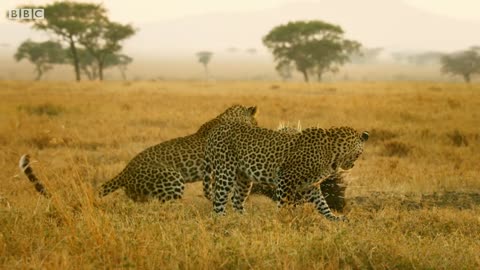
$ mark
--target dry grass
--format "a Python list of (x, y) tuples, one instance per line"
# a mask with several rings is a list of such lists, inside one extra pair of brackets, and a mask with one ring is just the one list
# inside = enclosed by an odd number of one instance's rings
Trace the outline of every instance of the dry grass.
[[(98, 268), (177, 269), (244, 268), (267, 269), (352, 269), (415, 268), (478, 269), (480, 265), (480, 212), (478, 196), (480, 189), (478, 162), (480, 158), (480, 132), (479, 127), (480, 85), (425, 83), (369, 83), (301, 84), (230, 82), (210, 83), (194, 82), (62, 83), (0, 81), (0, 88), (0, 196), (0, 269), (94, 269)], [(330, 223), (308, 206), (277, 211), (274, 203), (264, 197), (252, 196), (246, 207), (247, 212), (243, 217), (230, 210), (226, 218), (213, 217), (211, 204), (202, 197), (199, 183), (187, 186), (186, 197), (180, 201), (162, 204), (155, 201), (143, 204), (132, 203), (121, 191), (99, 200), (95, 198), (92, 188), (118, 173), (133, 156), (146, 147), (165, 140), (194, 132), (203, 123), (234, 103), (258, 105), (260, 126), (276, 128), (280, 121), (295, 123), (301, 119), (303, 127), (316, 126), (349, 125), (361, 130), (373, 131), (364, 153), (348, 176), (349, 223)], [(17, 167), (19, 156), (28, 152), (37, 162), (33, 164), (35, 171), (53, 193), (51, 200), (39, 197)]]

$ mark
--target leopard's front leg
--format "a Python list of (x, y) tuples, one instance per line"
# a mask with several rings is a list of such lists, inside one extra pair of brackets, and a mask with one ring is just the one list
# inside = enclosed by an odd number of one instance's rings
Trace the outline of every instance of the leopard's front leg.
[(345, 216), (337, 216), (332, 213), (324, 197), (320, 188), (321, 187), (312, 187), (305, 195), (305, 201), (310, 202), (314, 204), (318, 212), (325, 216), (328, 219), (334, 221), (345, 221), (347, 220)]
[(246, 200), (250, 193), (250, 191), (252, 187), (253, 182), (245, 175), (241, 173), (240, 172), (237, 176), (236, 181), (234, 187), (234, 193), (232, 198), (233, 206), (236, 211), (240, 213), (244, 213), (244, 204)]
[(294, 191), (292, 188), (291, 184), (286, 181), (281, 175), (278, 179), (276, 191), (277, 205), (280, 208), (286, 205), (295, 203), (294, 202)]

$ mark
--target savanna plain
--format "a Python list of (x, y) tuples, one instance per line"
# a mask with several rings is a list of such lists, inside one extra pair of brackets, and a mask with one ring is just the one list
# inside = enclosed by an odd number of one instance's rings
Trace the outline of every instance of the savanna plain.
[[(479, 173), (480, 147), (480, 84), (405, 82), (314, 83), (165, 81), (131, 82), (28, 82), (0, 81), (0, 269), (345, 269), (480, 269), (480, 188)], [(311, 205), (280, 209), (269, 198), (251, 194), (247, 202), (245, 215), (237, 214), (229, 207), (225, 217), (213, 216), (211, 203), (203, 197), (200, 182), (187, 185), (184, 199), (163, 204), (157, 201), (133, 203), (121, 190), (100, 199), (95, 196), (94, 188), (119, 173), (131, 158), (147, 147), (169, 139), (189, 134), (233, 104), (257, 105), (259, 126), (274, 129), (282, 122), (309, 127), (351, 126), (361, 131), (367, 130), (371, 133), (363, 154), (347, 174), (346, 208), (344, 212), (350, 222), (332, 223), (316, 212)], [(53, 195), (50, 199), (40, 196), (18, 168), (18, 159), (25, 153), (31, 154), (33, 169)]]

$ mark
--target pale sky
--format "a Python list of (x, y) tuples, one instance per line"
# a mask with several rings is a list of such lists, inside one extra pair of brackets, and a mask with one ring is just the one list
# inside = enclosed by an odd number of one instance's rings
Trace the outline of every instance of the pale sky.
[[(103, 3), (109, 12), (109, 16), (112, 20), (123, 23), (131, 23), (140, 31), (125, 43), (126, 50), (137, 51), (146, 51), (179, 50), (188, 51), (206, 48), (213, 50), (222, 50), (233, 45), (237, 46), (261, 48), (265, 49), (260, 40), (273, 26), (292, 20), (304, 20), (319, 19), (340, 25), (345, 29), (347, 37), (360, 41), (365, 46), (388, 48), (394, 50), (434, 50), (451, 51), (463, 49), (480, 43), (480, 37), (477, 33), (480, 28), (480, 0), (124, 0), (77, 0), (75, 1)], [(12, 48), (27, 38), (35, 40), (45, 40), (45, 33), (30, 30), (28, 25), (23, 25), (0, 16), (0, 44), (13, 44)], [(0, 14), (6, 14), (7, 10), (23, 4), (31, 4), (42, 5), (56, 0), (0, 0)]]
[(459, 19), (467, 20), (480, 21), (480, 1), (478, 0), (418, 0), (403, 0), (410, 5), (423, 10), (441, 15), (447, 16)]
[[(165, 20), (185, 17), (191, 15), (218, 12), (235, 12), (250, 11), (273, 8), (291, 2), (295, 2), (295, 0), (135, 0), (131, 1), (107, 0), (98, 1), (80, 0), (76, 0), (79, 2), (88, 2), (103, 3), (105, 7), (109, 10), (109, 13), (113, 19), (126, 22), (148, 22)], [(0, 8), (3, 10), (14, 8), (20, 4), (41, 4), (55, 2), (52, 0), (0, 0)], [(4, 21), (6, 19), (2, 17), (0, 20)]]
[[(265, 9), (269, 9), (281, 6), (285, 4), (299, 2), (320, 2), (329, 0), (219, 0), (144, 0), (122, 1), (116, 0), (86, 1), (81, 2), (102, 2), (108, 9), (112, 18), (119, 21), (140, 23), (165, 20), (185, 17), (191, 15), (218, 12), (245, 12)], [(462, 20), (480, 21), (480, 0), (384, 0), (387, 1), (402, 1), (412, 6), (425, 11)], [(6, 10), (13, 8), (21, 4), (41, 4), (55, 2), (52, 0), (0, 0), (0, 14), (5, 14)], [(4, 16), (0, 16), (0, 23), (6, 20)]]

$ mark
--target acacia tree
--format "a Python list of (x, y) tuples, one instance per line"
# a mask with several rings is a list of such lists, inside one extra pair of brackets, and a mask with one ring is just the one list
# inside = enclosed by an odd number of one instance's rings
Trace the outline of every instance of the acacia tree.
[(315, 73), (320, 80), (325, 72), (336, 72), (339, 66), (343, 64), (349, 60), (349, 56), (358, 51), (360, 47), (360, 43), (352, 40), (344, 39), (343, 35), (344, 33), (341, 27), (321, 21), (316, 20), (314, 21), (302, 21), (290, 22), (285, 25), (281, 25), (274, 28), (263, 38), (264, 45), (271, 50), (277, 63), (286, 63), (293, 64), (298, 71), (302, 73), (305, 81), (309, 82), (309, 74)]
[(36, 80), (40, 80), (43, 74), (49, 70), (53, 69), (53, 64), (61, 64), (65, 62), (66, 56), (62, 47), (59, 43), (52, 41), (40, 42), (36, 42), (29, 40), (22, 43), (18, 48), (16, 54), (15, 52), (14, 58), (18, 61), (25, 59), (29, 61), (35, 65), (36, 76)]
[(39, 30), (46, 31), (55, 35), (68, 44), (75, 71), (76, 80), (80, 81), (81, 77), (80, 72), (80, 65), (77, 51), (78, 49), (78, 39), (80, 35), (90, 28), (93, 22), (97, 20), (106, 18), (105, 14), (106, 10), (99, 4), (83, 3), (65, 1), (63, 2), (56, 2), (42, 6), (22, 6), (18, 8), (36, 8), (45, 10), (45, 18), (41, 20), (21, 20), (21, 22), (28, 23), (33, 23), (33, 28)]
[[(82, 48), (78, 48), (77, 50), (77, 54), (80, 71), (90, 80), (96, 80), (98, 77), (98, 66), (95, 61), (95, 59), (92, 54), (87, 51), (86, 49)], [(67, 55), (70, 62), (73, 63), (73, 57), (71, 53), (67, 49)]]
[(441, 65), (442, 63), (441, 71), (444, 73), (449, 73), (455, 75), (461, 75), (465, 81), (465, 82), (470, 83), (472, 75), (476, 73), (480, 73), (480, 55), (479, 51), (477, 47), (473, 47), (468, 50), (463, 51), (447, 55), (444, 55), (441, 59)]
[(130, 24), (122, 25), (122, 24), (109, 21), (106, 17), (100, 17), (91, 24), (91, 26), (79, 35), (79, 43), (83, 45), (94, 58), (98, 67), (98, 75), (100, 80), (103, 80), (103, 71), (105, 67), (107, 58), (110, 57), (114, 57), (116, 53), (120, 51), (122, 48), (121, 42), (126, 39), (132, 36), (135, 32), (134, 28)]
[(201, 51), (196, 54), (199, 63), (200, 63), (204, 66), (206, 78), (208, 81), (209, 74), (208, 69), (208, 65), (213, 55), (213, 53), (208, 51)]
[[(87, 50), (82, 48), (77, 51), (79, 59), (79, 63), (81, 71), (86, 75), (89, 80), (94, 80), (99, 79), (99, 72), (98, 65), (94, 56)], [(109, 69), (107, 68), (117, 67), (119, 70), (122, 78), (126, 81), (126, 73), (127, 67), (133, 60), (132, 58), (126, 55), (122, 54), (108, 54), (104, 60), (103, 69)], [(72, 58), (68, 51), (67, 52), (68, 59), (72, 62)]]

